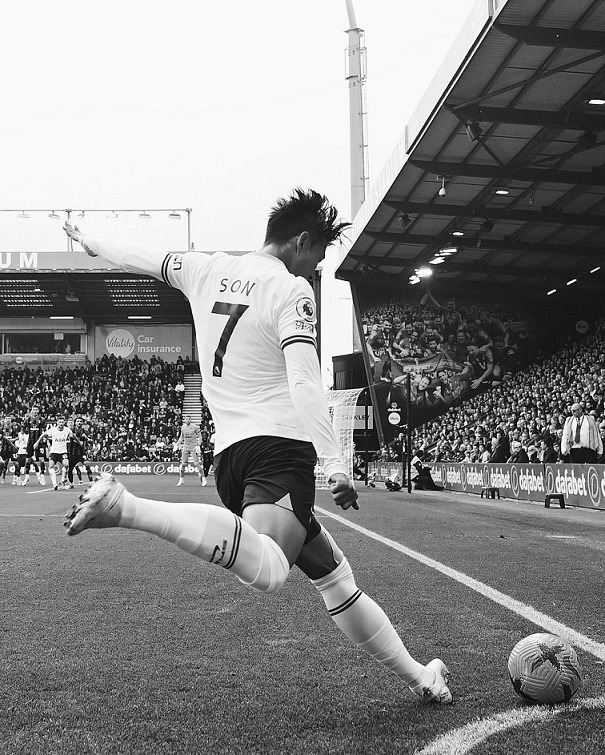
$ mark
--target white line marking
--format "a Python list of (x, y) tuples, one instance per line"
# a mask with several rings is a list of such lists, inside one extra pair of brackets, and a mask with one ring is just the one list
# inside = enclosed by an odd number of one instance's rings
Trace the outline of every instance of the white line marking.
[(491, 736), (529, 723), (540, 723), (553, 718), (563, 713), (569, 714), (574, 711), (585, 709), (591, 709), (596, 710), (605, 708), (605, 696), (578, 701), (577, 703), (556, 708), (542, 707), (529, 707), (507, 711), (492, 716), (488, 718), (476, 720), (437, 738), (424, 748), (415, 751), (415, 755), (465, 755)]
[(7, 518), (11, 519), (18, 518), (36, 518), (41, 519), (45, 518), (52, 517), (64, 518), (65, 514), (44, 514), (40, 513), (36, 514), (32, 513), (33, 514), (0, 514), (0, 518)]
[(323, 509), (317, 509), (323, 514), (377, 541), (434, 569), (485, 596), (500, 605), (554, 634), (561, 636), (573, 645), (582, 649), (605, 662), (605, 644), (596, 641), (576, 631), (534, 608), (519, 601), (461, 572), (447, 566), (435, 560), (352, 522), (338, 515)]

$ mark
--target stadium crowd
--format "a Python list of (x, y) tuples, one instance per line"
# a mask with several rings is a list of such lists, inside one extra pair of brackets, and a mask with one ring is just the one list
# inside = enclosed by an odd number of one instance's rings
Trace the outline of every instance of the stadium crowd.
[(429, 453), (433, 461), (479, 462), (515, 460), (521, 462), (566, 461), (561, 452), (561, 439), (566, 418), (570, 416), (573, 403), (579, 403), (587, 414), (593, 414), (602, 437), (605, 437), (605, 328), (598, 322), (592, 337), (574, 340), (550, 357), (538, 360), (523, 370), (508, 376), (490, 390), (476, 394), (460, 405), (451, 407), (437, 420), (428, 422), (416, 429), (413, 435), (413, 444)]
[[(33, 369), (27, 366), (6, 368), (0, 371), (0, 425), (6, 438), (16, 438), (22, 425), (27, 425), (29, 411), (36, 406), (46, 428), (60, 418), (71, 419), (80, 418), (83, 422), (83, 429), (88, 439), (87, 459), (99, 461), (172, 461), (179, 457), (173, 446), (179, 435), (182, 422), (182, 409), (185, 390), (184, 380), (185, 370), (197, 366), (193, 362), (179, 358), (176, 362), (167, 362), (153, 355), (148, 362), (136, 357), (129, 359), (111, 356), (104, 356), (86, 364), (45, 370), (39, 367)], [(210, 435), (211, 420), (207, 407), (203, 406), (201, 429)]]
[[(590, 337), (577, 338), (550, 357), (537, 356), (530, 365), (533, 348), (515, 350), (517, 372), (507, 371), (500, 380), (447, 409), (438, 419), (428, 420), (413, 432), (413, 452), (423, 452), (425, 461), (474, 462), (504, 461), (533, 462), (567, 461), (561, 450), (563, 427), (574, 403), (580, 403), (587, 414), (594, 416), (601, 435), (605, 439), (605, 325), (598, 322)], [(174, 446), (181, 428), (185, 370), (196, 366), (188, 361), (166, 362), (153, 355), (149, 361), (104, 356), (94, 362), (48, 370), (23, 366), (0, 370), (0, 428), (6, 438), (16, 438), (32, 407), (38, 407), (44, 426), (48, 427), (61, 417), (67, 420), (81, 418), (88, 441), (87, 459), (98, 461), (176, 461), (179, 455)], [(374, 461), (399, 461), (404, 453), (400, 436), (371, 455)], [(202, 408), (201, 430), (206, 440), (213, 432), (212, 419), (201, 394)]]

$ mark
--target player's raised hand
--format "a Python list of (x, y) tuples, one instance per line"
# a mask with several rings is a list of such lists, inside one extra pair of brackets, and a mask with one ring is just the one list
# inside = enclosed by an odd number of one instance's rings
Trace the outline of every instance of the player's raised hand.
[(329, 478), (330, 491), (336, 504), (345, 510), (351, 507), (355, 509), (359, 509), (358, 499), (358, 495), (353, 483), (346, 474), (336, 473)]
[(68, 222), (66, 222), (63, 227), (67, 235), (81, 245), (88, 255), (94, 257), (98, 256), (85, 242), (84, 238), (84, 234), (81, 233), (77, 226), (73, 226)]

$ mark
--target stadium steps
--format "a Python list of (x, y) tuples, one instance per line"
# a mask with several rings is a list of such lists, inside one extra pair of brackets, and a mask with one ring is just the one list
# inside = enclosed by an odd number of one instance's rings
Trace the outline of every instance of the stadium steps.
[(202, 415), (200, 397), (200, 393), (202, 380), (200, 374), (186, 374), (184, 377), (185, 391), (183, 401), (183, 405), (182, 416), (190, 415), (193, 423), (200, 424)]

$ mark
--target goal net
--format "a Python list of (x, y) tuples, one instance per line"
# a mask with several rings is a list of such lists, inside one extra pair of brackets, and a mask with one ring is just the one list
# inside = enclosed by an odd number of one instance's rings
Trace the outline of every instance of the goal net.
[[(353, 436), (355, 416), (355, 412), (359, 395), (365, 389), (338, 390), (328, 390), (326, 394), (330, 415), (337, 440), (347, 467), (349, 479), (353, 479)], [(316, 488), (325, 489), (329, 487), (322, 465), (318, 464), (315, 471), (316, 477)]]

